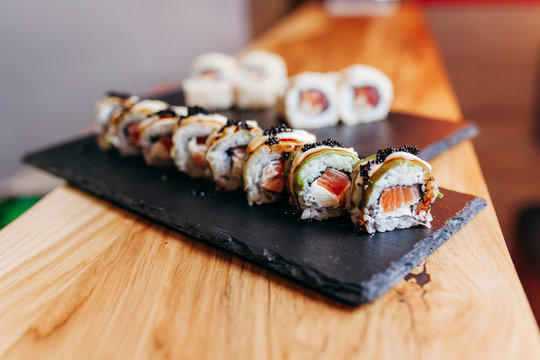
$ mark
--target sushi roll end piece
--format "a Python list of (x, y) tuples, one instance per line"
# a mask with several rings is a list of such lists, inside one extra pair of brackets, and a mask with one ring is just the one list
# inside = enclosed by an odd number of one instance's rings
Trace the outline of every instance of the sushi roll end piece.
[(327, 218), (341, 216), (344, 212), (347, 192), (351, 183), (351, 174), (360, 161), (356, 152), (351, 148), (346, 148), (339, 142), (330, 139), (312, 144), (306, 144), (297, 152), (295, 156), (290, 158), (287, 167), (288, 176), (287, 181), (287, 189), (290, 195), (290, 202), (300, 210), (302, 219), (322, 220)]
[(417, 157), (418, 148), (406, 146), (398, 149), (391, 148), (380, 150), (373, 156), (362, 162), (355, 171), (352, 176), (353, 183), (349, 191), (347, 207), (354, 224), (369, 233), (390, 231), (396, 229), (403, 229), (418, 225), (429, 227), (432, 219), (431, 212), (431, 205), (439, 195), (438, 186), (433, 177), (431, 166), (426, 162)]
[(247, 198), (250, 205), (268, 203), (276, 201), (281, 198), (284, 194), (286, 180), (285, 169), (286, 162), (291, 154), (299, 149), (306, 143), (312, 143), (316, 141), (316, 136), (304, 130), (291, 129), (283, 125), (278, 125), (265, 130), (264, 135), (253, 140), (249, 145), (247, 149), (247, 159), (243, 170), (244, 188), (247, 194)]

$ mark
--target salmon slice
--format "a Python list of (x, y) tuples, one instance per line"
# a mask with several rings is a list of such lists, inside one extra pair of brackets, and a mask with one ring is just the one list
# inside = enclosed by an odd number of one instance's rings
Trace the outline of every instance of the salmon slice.
[(325, 94), (318, 90), (305, 90), (300, 93), (300, 108), (305, 112), (311, 115), (317, 115), (325, 111), (328, 107), (328, 100), (325, 95)]
[(340, 171), (331, 168), (327, 168), (323, 174), (317, 179), (316, 184), (324, 188), (337, 197), (340, 206), (344, 204), (346, 191), (350, 185), (351, 182), (348, 175)]
[(383, 191), (380, 198), (380, 203), (383, 212), (389, 212), (397, 209), (403, 206), (409, 206), (414, 204), (418, 202), (421, 198), (420, 191), (418, 185), (413, 185), (409, 186), (396, 186), (385, 189)]
[(377, 106), (380, 100), (380, 96), (376, 88), (371, 86), (360, 87), (354, 88), (354, 97), (356, 105), (360, 109), (369, 108)]
[(202, 72), (201, 77), (206, 80), (219, 80), (219, 73), (215, 70), (211, 69), (207, 69)]
[(170, 153), (172, 146), (172, 135), (167, 135), (160, 138), (159, 141), (163, 146), (168, 153)]
[(126, 128), (129, 140), (133, 142), (134, 143), (138, 143), (141, 135), (138, 122), (133, 122), (135, 123), (128, 124)]
[(205, 145), (207, 137), (205, 136), (198, 136), (200, 137), (196, 137), (196, 144), (199, 145)]
[(285, 182), (284, 175), (285, 159), (279, 159), (271, 161), (264, 169), (261, 178), (261, 187), (265, 190), (280, 193), (283, 191), (284, 186)]

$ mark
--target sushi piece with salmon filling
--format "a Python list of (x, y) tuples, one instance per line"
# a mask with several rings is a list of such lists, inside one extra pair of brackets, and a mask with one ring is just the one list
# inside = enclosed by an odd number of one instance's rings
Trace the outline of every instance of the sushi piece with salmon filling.
[(256, 109), (267, 108), (276, 105), (278, 99), (283, 93), (287, 84), (287, 67), (284, 60), (278, 55), (270, 52), (258, 50), (254, 50), (246, 53), (239, 60), (240, 65), (237, 73), (235, 77), (235, 102), (237, 107), (241, 109)]
[(206, 142), (209, 135), (225, 126), (227, 122), (227, 118), (223, 115), (211, 113), (200, 107), (189, 107), (187, 116), (178, 123), (173, 133), (171, 155), (175, 165), (181, 172), (185, 173), (194, 178), (207, 177), (211, 174), (206, 159), (207, 148)]
[(169, 104), (163, 101), (157, 100), (152, 100), (144, 99), (135, 104), (119, 116), (111, 120), (112, 136), (112, 144), (119, 152), (123, 156), (135, 156), (141, 154), (140, 143), (140, 138), (141, 134), (139, 126), (139, 123), (158, 112), (168, 108)]
[(137, 102), (139, 101), (139, 97), (130, 95), (131, 94), (110, 91), (101, 99), (95, 104), (95, 120), (94, 131), (96, 135), (97, 144), (103, 151), (107, 151), (113, 148), (110, 137), (108, 137), (111, 120), (112, 119), (119, 116), (133, 106)]
[(206, 142), (206, 146), (208, 150), (206, 157), (210, 170), (212, 179), (216, 184), (216, 190), (228, 191), (239, 189), (242, 185), (244, 164), (246, 156), (246, 150), (249, 143), (254, 139), (263, 134), (256, 121), (248, 120), (228, 120), (226, 125), (209, 136)]
[(418, 225), (429, 227), (432, 220), (431, 205), (439, 195), (438, 186), (433, 177), (431, 165), (417, 157), (419, 152), (417, 148), (405, 146), (398, 149), (387, 148), (364, 160), (352, 175), (353, 184), (349, 191), (347, 207), (355, 225), (369, 233), (390, 231), (396, 229), (403, 229)]
[(147, 165), (152, 166), (166, 166), (173, 165), (173, 161), (171, 156), (172, 142), (172, 135), (177, 124), (182, 118), (187, 115), (187, 108), (180, 106), (171, 106), (170, 108), (158, 112), (154, 115), (143, 121), (139, 125), (139, 130), (141, 133), (140, 143), (144, 159)]
[(295, 76), (285, 94), (284, 99), (284, 114), (290, 127), (294, 128), (313, 129), (334, 126), (339, 122), (337, 104), (337, 92), (336, 79), (333, 74), (328, 74), (312, 72), (304, 72)]
[(362, 65), (354, 65), (343, 70), (342, 75), (342, 79), (338, 88), (340, 117), (345, 125), (355, 125), (359, 123), (369, 123), (386, 119), (390, 110), (393, 98), (393, 86), (391, 80), (381, 71), (373, 67)]
[(234, 105), (234, 79), (237, 68), (237, 62), (234, 57), (223, 53), (214, 52), (200, 55), (193, 61), (191, 69), (191, 77), (186, 79), (182, 82), (182, 86), (186, 105), (191, 106), (200, 106), (210, 110), (227, 109)]
[(352, 148), (345, 148), (342, 143), (329, 139), (318, 143), (304, 145), (294, 156), (289, 159), (286, 169), (287, 175), (287, 189), (290, 195), (291, 205), (296, 206), (301, 212), (301, 218), (319, 220), (341, 216), (344, 212), (347, 192), (351, 183), (351, 174), (360, 162), (358, 155)]
[(316, 136), (304, 130), (294, 130), (289, 128), (284, 125), (278, 125), (265, 130), (264, 135), (253, 140), (247, 147), (247, 159), (244, 166), (243, 176), (244, 180), (244, 188), (246, 192), (249, 205), (275, 202), (283, 196), (285, 188), (285, 184), (286, 178), (284, 172), (286, 163), (291, 153), (297, 151), (306, 143), (312, 143), (316, 141)]

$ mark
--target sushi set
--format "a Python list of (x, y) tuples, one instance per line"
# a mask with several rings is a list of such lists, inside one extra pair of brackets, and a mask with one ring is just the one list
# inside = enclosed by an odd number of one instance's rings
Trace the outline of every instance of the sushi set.
[(194, 60), (191, 77), (183, 82), (183, 91), (154, 99), (144, 99), (129, 94), (110, 92), (96, 104), (95, 137), (86, 137), (26, 156), (24, 160), (64, 178), (74, 185), (148, 218), (230, 251), (342, 302), (354, 305), (373, 300), (382, 294), (458, 230), (487, 204), (484, 200), (448, 190), (439, 190), (430, 165), (426, 160), (456, 143), (477, 133), (475, 127), (467, 123), (456, 124), (389, 112), (393, 94), (391, 81), (380, 70), (356, 64), (338, 73), (302, 73), (288, 80), (284, 61), (274, 54), (254, 50), (238, 59), (219, 53), (206, 54)]

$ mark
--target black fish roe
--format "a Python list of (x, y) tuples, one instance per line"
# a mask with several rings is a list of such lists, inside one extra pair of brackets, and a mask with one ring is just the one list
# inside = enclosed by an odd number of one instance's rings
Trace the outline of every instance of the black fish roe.
[(251, 130), (252, 128), (245, 120), (241, 119), (228, 119), (226, 125), (219, 131), (221, 131), (228, 127), (233, 126), (237, 126), (238, 130), (239, 129)]
[(326, 139), (326, 140), (314, 143), (305, 144), (302, 148), (302, 152), (305, 152), (316, 147), (323, 146), (335, 147), (339, 147), (344, 148), (344, 147), (343, 143), (337, 141), (332, 139)]
[(169, 108), (169, 109), (162, 110), (155, 113), (155, 115), (156, 115), (161, 118), (174, 117), (178, 116), (177, 115), (175, 111)]
[(264, 135), (269, 136), (274, 136), (280, 133), (285, 132), (290, 132), (293, 130), (289, 128), (284, 124), (279, 124), (281, 125), (272, 126), (264, 131)]
[(408, 146), (406, 145), (396, 149), (389, 147), (389, 148), (378, 150), (376, 155), (375, 164), (379, 164), (385, 161), (386, 158), (391, 154), (395, 152), (406, 152), (410, 153), (414, 155), (418, 155), (420, 153), (419, 149), (415, 146)]
[(202, 114), (207, 115), (211, 113), (207, 110), (203, 108), (198, 106), (193, 106), (195, 107), (188, 107), (188, 112), (186, 116), (186, 117), (198, 114)]
[(363, 177), (368, 177), (368, 173), (371, 168), (372, 162), (370, 161), (365, 164), (360, 166), (360, 175)]
[(132, 96), (130, 94), (126, 92), (108, 91), (107, 93), (106, 91), (106, 96), (109, 97), (117, 97), (122, 99), (126, 99)]
[(274, 136), (270, 136), (266, 142), (264, 143), (267, 145), (271, 146), (275, 144), (278, 144), (279, 142), (279, 140)]

